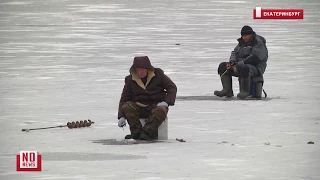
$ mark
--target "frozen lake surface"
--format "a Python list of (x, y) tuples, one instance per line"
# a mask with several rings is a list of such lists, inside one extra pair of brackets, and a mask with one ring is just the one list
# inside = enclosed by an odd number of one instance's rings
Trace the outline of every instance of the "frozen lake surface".
[[(114, 0), (54, 1), (30, 0), (20, 1), (0, 0), (0, 132), (0, 179), (7, 180), (29, 179), (78, 180), (123, 179), (148, 180), (168, 179), (195, 180), (265, 179), (272, 180), (313, 180), (320, 179), (320, 79), (320, 11), (320, 0), (300, 1), (230, 1), (148, 0), (134, 1)], [(169, 112), (169, 141), (147, 144), (137, 144), (133, 141), (124, 141), (124, 136), (130, 132), (128, 126), (123, 130), (117, 126), (117, 108), (124, 81), (134, 57), (147, 54), (154, 66), (162, 68), (177, 85), (179, 97), (198, 96), (206, 97), (199, 100), (183, 100), (179, 98)], [(265, 82), (264, 88), (270, 98), (266, 101), (228, 101), (210, 100), (214, 91), (222, 89), (217, 70), (220, 61), (227, 61), (231, 51), (236, 45), (242, 25), (249, 25), (259, 34), (266, 38), (269, 51), (268, 67), (264, 76)], [(251, 11), (257, 6), (268, 8), (304, 8), (304, 20), (289, 21), (253, 20)], [(43, 172), (32, 173), (16, 172), (15, 157), (21, 150), (35, 150), (43, 155)], [(90, 119), (96, 122), (90, 128), (76, 129), (61, 128), (26, 132), (21, 132), (21, 128), (31, 128), (64, 125), (68, 122)], [(239, 92), (238, 84), (235, 77), (233, 82), (235, 94)], [(183, 138), (187, 142), (177, 142), (175, 138)], [(307, 144), (310, 140), (316, 144)]]

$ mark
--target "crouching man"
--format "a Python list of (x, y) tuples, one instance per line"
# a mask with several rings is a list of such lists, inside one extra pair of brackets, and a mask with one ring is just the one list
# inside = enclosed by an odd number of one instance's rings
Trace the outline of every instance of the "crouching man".
[(267, 66), (268, 52), (266, 45), (266, 41), (263, 37), (256, 34), (250, 26), (244, 26), (241, 30), (241, 38), (238, 39), (238, 44), (231, 53), (230, 57), (229, 62), (223, 62), (219, 64), (218, 70), (218, 74), (220, 75), (223, 88), (221, 91), (215, 91), (214, 95), (222, 97), (224, 96), (229, 97), (233, 96), (232, 81), (232, 76), (240, 77), (240, 93), (237, 94), (237, 97), (241, 99), (247, 98), (250, 94), (250, 86), (252, 77), (261, 76), (263, 75)]
[[(125, 136), (125, 139), (135, 139), (146, 140), (157, 139), (158, 135), (158, 128), (166, 118), (168, 111), (168, 107), (169, 105), (173, 106), (176, 98), (177, 88), (175, 84), (168, 76), (164, 74), (163, 70), (159, 68), (154, 68), (151, 64), (149, 58), (146, 56), (135, 57), (132, 65), (129, 71), (130, 75), (126, 76), (124, 86), (119, 104), (118, 115), (118, 127), (124, 127), (127, 121), (130, 127), (131, 134)], [(147, 118), (146, 123), (143, 128), (139, 118)]]

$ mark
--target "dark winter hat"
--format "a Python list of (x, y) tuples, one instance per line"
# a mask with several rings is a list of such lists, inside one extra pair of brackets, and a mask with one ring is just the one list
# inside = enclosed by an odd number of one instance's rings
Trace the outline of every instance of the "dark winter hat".
[(151, 64), (149, 59), (148, 56), (137, 56), (139, 57), (135, 57), (133, 63), (133, 64), (130, 69), (130, 71), (134, 69), (135, 68), (142, 68), (147, 69), (154, 70), (154, 68)]
[(247, 25), (246, 25), (242, 27), (241, 32), (241, 36), (246, 35), (250, 35), (255, 33), (251, 27)]

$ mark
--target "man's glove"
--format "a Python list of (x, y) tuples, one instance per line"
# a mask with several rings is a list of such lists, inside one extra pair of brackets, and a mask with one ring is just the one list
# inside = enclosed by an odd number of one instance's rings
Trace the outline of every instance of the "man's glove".
[(234, 60), (230, 60), (229, 63), (231, 67), (237, 64), (238, 63)]
[(118, 126), (121, 127), (125, 127), (126, 125), (126, 121), (125, 117), (121, 117), (118, 121)]
[(164, 101), (161, 102), (156, 105), (159, 106), (163, 106), (168, 107), (168, 103), (167, 103)]
[(239, 61), (238, 63), (237, 61), (237, 66), (240, 67), (242, 67), (244, 65), (244, 61)]

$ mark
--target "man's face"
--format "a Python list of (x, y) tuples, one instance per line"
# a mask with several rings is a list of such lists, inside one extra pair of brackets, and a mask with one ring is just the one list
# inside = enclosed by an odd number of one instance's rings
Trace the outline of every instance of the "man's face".
[(249, 42), (251, 40), (252, 36), (253, 35), (243, 35), (242, 38), (245, 42)]
[(148, 72), (148, 70), (143, 68), (136, 68), (136, 74), (137, 74), (139, 78), (143, 78), (146, 77), (146, 76)]

